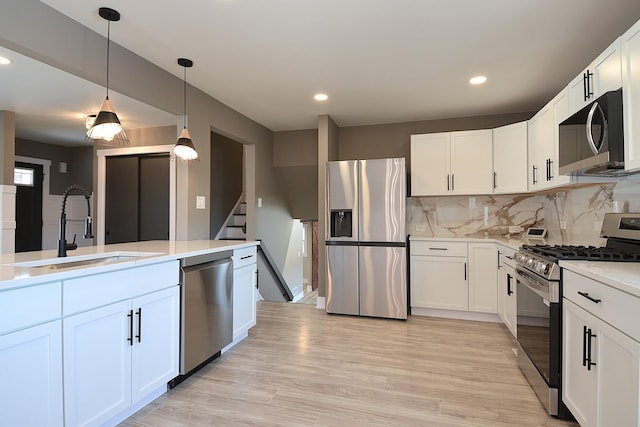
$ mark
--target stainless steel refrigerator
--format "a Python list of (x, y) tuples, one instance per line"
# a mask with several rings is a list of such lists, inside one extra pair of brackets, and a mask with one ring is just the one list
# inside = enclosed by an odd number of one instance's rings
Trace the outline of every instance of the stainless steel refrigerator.
[(326, 232), (327, 288), (326, 311), (331, 313), (402, 319), (407, 319), (406, 246), (405, 217), (406, 183), (405, 158), (385, 159), (327, 162), (326, 173)]

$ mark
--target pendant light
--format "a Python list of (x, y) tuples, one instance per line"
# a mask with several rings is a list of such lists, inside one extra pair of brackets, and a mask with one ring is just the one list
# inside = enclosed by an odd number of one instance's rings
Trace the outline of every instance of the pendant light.
[(120, 21), (120, 13), (115, 10), (110, 8), (103, 7), (99, 9), (99, 16), (108, 21), (107, 44), (107, 59), (106, 82), (106, 99), (102, 102), (99, 113), (96, 116), (94, 122), (87, 132), (87, 139), (95, 141), (99, 140), (110, 142), (114, 140), (122, 144), (128, 144), (129, 142), (123, 128), (112, 104), (109, 99), (109, 71), (110, 49), (110, 23)]
[(187, 83), (186, 78), (187, 68), (193, 67), (193, 63), (191, 60), (184, 58), (179, 58), (177, 61), (180, 66), (184, 67), (183, 89), (184, 111), (184, 126), (180, 136), (175, 145), (173, 151), (175, 155), (185, 160), (192, 160), (197, 159), (198, 155), (197, 151), (195, 149), (187, 128), (187, 104), (186, 100), (187, 88)]

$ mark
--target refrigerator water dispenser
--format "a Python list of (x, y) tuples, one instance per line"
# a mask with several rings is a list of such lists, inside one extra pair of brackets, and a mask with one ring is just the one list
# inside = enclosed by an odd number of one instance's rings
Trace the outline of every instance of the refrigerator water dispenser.
[(352, 228), (352, 210), (331, 210), (331, 237), (353, 237)]

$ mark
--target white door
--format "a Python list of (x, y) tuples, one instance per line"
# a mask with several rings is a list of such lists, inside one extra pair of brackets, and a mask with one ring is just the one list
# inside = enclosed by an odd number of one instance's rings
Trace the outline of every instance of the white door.
[(595, 326), (591, 323), (594, 317), (568, 300), (563, 299), (563, 367), (562, 371), (563, 381), (562, 400), (582, 427), (594, 426), (596, 418), (596, 384), (597, 378), (596, 373), (597, 365), (589, 370), (585, 367), (586, 346), (587, 332)]
[(128, 407), (131, 402), (131, 349), (133, 342), (133, 334), (131, 330), (131, 301), (127, 300), (63, 319), (64, 347), (64, 391), (65, 425), (75, 426), (99, 425)]
[(493, 192), (497, 194), (520, 193), (527, 191), (527, 146), (528, 132), (527, 121), (497, 128), (493, 130), (493, 151), (494, 187)]
[(179, 287), (175, 286), (170, 288), (152, 293), (132, 300), (132, 306), (134, 318), (134, 341), (132, 357), (132, 373), (131, 382), (133, 403), (145, 397), (178, 375), (179, 367)]
[(460, 257), (445, 257), (411, 256), (411, 307), (431, 308), (468, 311), (467, 259)]
[(5, 335), (0, 336), (0, 361), (2, 384), (0, 391), (0, 405), (2, 411), (0, 424), (10, 426), (39, 427), (63, 425), (62, 350), (62, 322), (58, 320)]
[(256, 324), (255, 278), (256, 276), (256, 264), (254, 263), (233, 270), (233, 334), (234, 340), (238, 337), (243, 336), (247, 330)]
[(493, 190), (493, 168), (492, 129), (484, 130), (457, 132), (452, 132), (451, 137), (451, 189), (453, 194), (491, 194)]
[(440, 133), (416, 135), (411, 135), (411, 196), (417, 196), (443, 195), (450, 193), (449, 147), (450, 133)]
[(468, 243), (469, 256), (469, 311), (489, 313), (497, 313), (497, 255), (495, 244), (491, 243)]

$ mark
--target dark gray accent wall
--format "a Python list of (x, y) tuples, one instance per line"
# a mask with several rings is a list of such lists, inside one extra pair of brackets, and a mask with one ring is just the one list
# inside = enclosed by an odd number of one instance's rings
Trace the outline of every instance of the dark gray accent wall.
[(210, 205), (211, 215), (210, 238), (214, 239), (219, 230), (222, 228), (227, 217), (234, 207), (243, 190), (243, 145), (240, 143), (212, 131), (211, 136), (211, 190)]
[(317, 172), (318, 162), (318, 132), (316, 128), (307, 130), (283, 131), (274, 133), (273, 151), (274, 155), (274, 169), (281, 186), (285, 191), (287, 205), (292, 217), (299, 219), (317, 219), (318, 206), (317, 201), (317, 190), (318, 176)]
[[(59, 195), (63, 194), (66, 188), (72, 184), (79, 184), (91, 191), (93, 187), (93, 149), (91, 146), (83, 147), (68, 147), (49, 144), (16, 138), (15, 149), (15, 155), (36, 158), (51, 161), (50, 176), (49, 175), (50, 186), (49, 190), (50, 194)], [(59, 173), (59, 165), (61, 161), (67, 164), (67, 173)]]

